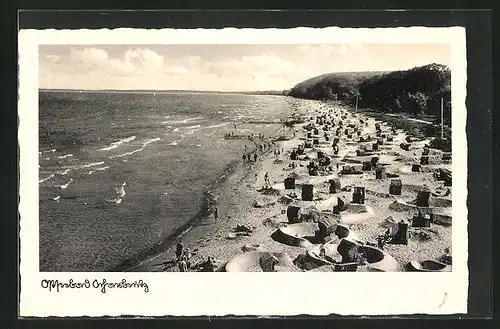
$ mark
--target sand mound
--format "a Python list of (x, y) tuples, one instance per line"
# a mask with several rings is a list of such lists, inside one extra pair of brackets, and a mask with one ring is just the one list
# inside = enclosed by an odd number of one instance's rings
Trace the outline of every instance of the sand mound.
[(260, 244), (256, 243), (248, 243), (242, 247), (242, 250), (246, 252), (257, 251), (264, 251), (264, 246)]
[(431, 260), (425, 260), (421, 262), (415, 260), (411, 260), (406, 266), (406, 270), (412, 272), (447, 272), (451, 271), (451, 267), (443, 263), (437, 261)]
[(315, 241), (316, 232), (320, 231), (317, 223), (297, 223), (295, 224), (290, 224), (280, 228), (272, 234), (272, 238), (276, 241), (287, 245), (307, 248), (312, 246)]
[[(225, 266), (225, 272), (257, 272), (295, 271), (299, 270), (294, 265), (291, 258), (285, 253), (274, 253), (258, 251), (250, 251), (238, 255), (231, 259)], [(270, 271), (267, 264), (271, 259), (275, 261), (275, 271)]]
[[(341, 257), (337, 250), (338, 244), (331, 243), (323, 245), (325, 250), (324, 258), (320, 256), (321, 254), (321, 246), (313, 246), (312, 248), (308, 249), (305, 255), (299, 257), (294, 261), (296, 265), (302, 268), (310, 270), (319, 267), (327, 265), (333, 265), (340, 262)], [(397, 271), (398, 267), (397, 261), (387, 253), (374, 247), (365, 245), (362, 249), (363, 254), (366, 259), (367, 263), (366, 265), (362, 265), (358, 267), (358, 271), (371, 271), (388, 272)]]
[(341, 212), (341, 221), (344, 223), (357, 223), (366, 220), (374, 215), (374, 212), (372, 208), (364, 204), (352, 204), (351, 202), (345, 212)]

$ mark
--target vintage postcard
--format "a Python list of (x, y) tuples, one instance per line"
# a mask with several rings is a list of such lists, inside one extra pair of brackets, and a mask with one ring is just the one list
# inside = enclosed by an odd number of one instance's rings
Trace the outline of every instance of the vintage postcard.
[(332, 28), (184, 30), (20, 30), (19, 37), (20, 248), (20, 316), (121, 316), (328, 315), (467, 314), (468, 267), (467, 212), (466, 67), (465, 28), (421, 28), (351, 29)]

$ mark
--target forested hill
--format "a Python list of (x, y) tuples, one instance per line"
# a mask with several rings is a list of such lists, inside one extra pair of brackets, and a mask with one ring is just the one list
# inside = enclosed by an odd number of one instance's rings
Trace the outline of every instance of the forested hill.
[(444, 114), (448, 119), (451, 114), (451, 72), (447, 66), (439, 64), (430, 64), (404, 71), (384, 72), (368, 72), (334, 73), (318, 76), (299, 83), (290, 90), (289, 96), (300, 98), (323, 100), (339, 100), (353, 105), (358, 97), (358, 107), (371, 109), (376, 111), (396, 113), (401, 112), (407, 112), (417, 114), (439, 115), (441, 98), (444, 102)]
[(343, 99), (348, 98), (348, 94), (353, 92), (360, 83), (367, 79), (378, 76), (389, 72), (377, 71), (371, 72), (339, 72), (320, 75), (306, 80), (294, 86), (289, 92), (289, 96), (300, 98), (322, 100)]

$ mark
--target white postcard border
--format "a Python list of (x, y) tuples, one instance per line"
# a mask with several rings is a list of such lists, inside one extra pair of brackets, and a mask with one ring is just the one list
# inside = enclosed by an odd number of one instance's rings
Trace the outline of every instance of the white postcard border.
[[(350, 29), (333, 27), (320, 29), (306, 28), (282, 29), (243, 29), (147, 30), (125, 29), (107, 30), (23, 30), (19, 32), (19, 99), (20, 193), (20, 316), (118, 316), (122, 315), (155, 316), (176, 315), (180, 316), (269, 315), (328, 315), (463, 314), (467, 312), (468, 273), (467, 202), (466, 67), (465, 27), (435, 28), (422, 27), (402, 28)], [(50, 44), (325, 44), (334, 43), (445, 43), (451, 45), (452, 96), (453, 110), (453, 215), (454, 221), (452, 229), (453, 272), (449, 273), (236, 273), (40, 273), (38, 267), (38, 60), (38, 46)], [(108, 289), (104, 294), (98, 289), (64, 289), (58, 292), (42, 288), (41, 282), (45, 279), (81, 282), (87, 279), (91, 282), (105, 280), (116, 282), (125, 279), (129, 282), (142, 279), (149, 286), (146, 293), (144, 288), (126, 289)]]

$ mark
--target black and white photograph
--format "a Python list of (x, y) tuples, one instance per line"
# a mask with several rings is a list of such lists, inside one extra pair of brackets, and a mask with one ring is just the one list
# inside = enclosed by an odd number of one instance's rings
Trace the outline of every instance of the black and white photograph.
[[(451, 83), (464, 78), (465, 66), (456, 71), (459, 55), (451, 39), (414, 38), (348, 38), (310, 43), (299, 35), (295, 41), (271, 43), (271, 38), (208, 40), (199, 35), (179, 43), (148, 40), (140, 37), (98, 40), (94, 38), (59, 38), (54, 43), (38, 43), (30, 48), (37, 50), (32, 94), (31, 107), (20, 114), (21, 132), (36, 134), (29, 165), (38, 181), (28, 184), (36, 195), (30, 205), (37, 210), (37, 220), (25, 225), (36, 225), (35, 259), (29, 258), (29, 267), (42, 275), (72, 272), (94, 278), (95, 274), (141, 275), (139, 284), (132, 275), (124, 285), (147, 285), (149, 272), (170, 286), (169, 272), (181, 272), (176, 280), (201, 272), (219, 272), (215, 274), (201, 274), (198, 285), (224, 282), (231, 272), (273, 272), (276, 277), (295, 271), (292, 281), (314, 280), (316, 272), (387, 272), (377, 276), (382, 279), (390, 273), (402, 280), (409, 280), (397, 272), (412, 272), (422, 281), (466, 273), (467, 250), (464, 186), (466, 150), (465, 139), (465, 88)], [(322, 273), (325, 282), (349, 279), (355, 282), (361, 273)], [(23, 115), (34, 116), (32, 129), (22, 130)], [(63, 291), (68, 277), (44, 286)], [(287, 295), (305, 288), (299, 284)]]
[(450, 45), (367, 44), (307, 45), (73, 45), (40, 46), (39, 143), (40, 271), (365, 271), (415, 271), (438, 272), (451, 270), (452, 181)]

